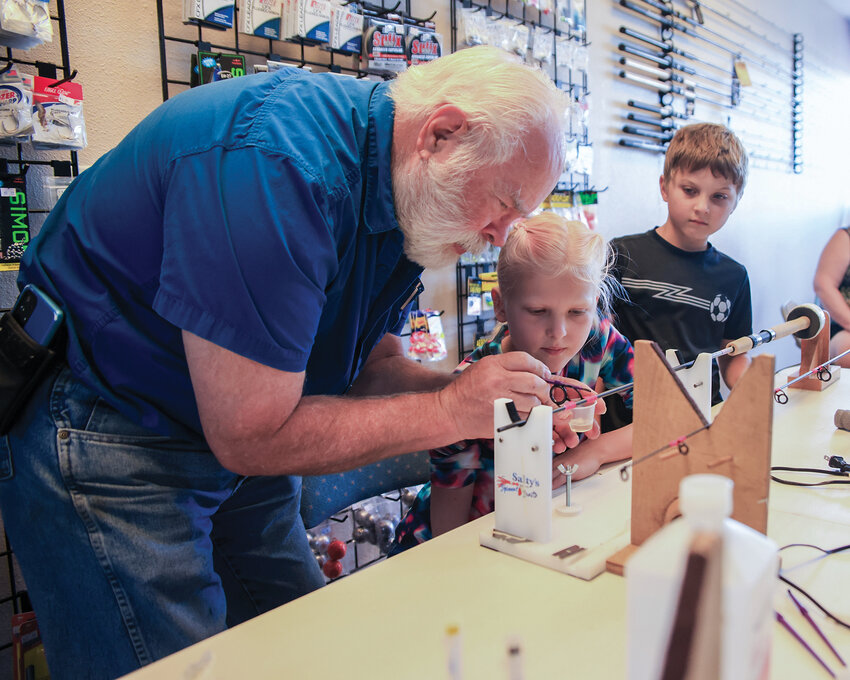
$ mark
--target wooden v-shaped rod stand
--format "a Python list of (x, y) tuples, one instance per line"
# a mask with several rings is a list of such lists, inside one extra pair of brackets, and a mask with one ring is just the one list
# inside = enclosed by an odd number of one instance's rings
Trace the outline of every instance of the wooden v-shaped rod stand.
[[(734, 480), (733, 518), (761, 532), (766, 533), (773, 409), (774, 359), (771, 355), (756, 356), (732, 391), (711, 425), (707, 423), (655, 343), (639, 339), (635, 345), (634, 420), (631, 513), (631, 544), (611, 557), (607, 565), (609, 571), (621, 574), (627, 557), (651, 535), (678, 515), (679, 480), (688, 475), (702, 473), (720, 474)], [(684, 442), (688, 453), (681, 453), (674, 442), (693, 432)], [(645, 460), (641, 458), (670, 444), (669, 448)]]

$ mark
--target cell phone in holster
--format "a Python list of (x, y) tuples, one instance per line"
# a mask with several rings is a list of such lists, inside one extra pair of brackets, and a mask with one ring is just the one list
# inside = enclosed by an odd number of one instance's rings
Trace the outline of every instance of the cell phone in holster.
[(45, 347), (49, 347), (61, 326), (63, 321), (63, 312), (60, 307), (35, 285), (29, 283), (21, 293), (12, 309), (11, 314), (27, 334), (37, 343)]
[[(63, 314), (61, 309), (46, 295), (35, 286), (27, 285), (21, 293), (12, 310), (0, 316), (0, 436), (8, 433), (35, 389), (44, 378), (57, 356), (49, 346), (56, 338), (57, 333), (62, 325)], [(10, 470), (3, 473), (3, 479), (14, 473)]]

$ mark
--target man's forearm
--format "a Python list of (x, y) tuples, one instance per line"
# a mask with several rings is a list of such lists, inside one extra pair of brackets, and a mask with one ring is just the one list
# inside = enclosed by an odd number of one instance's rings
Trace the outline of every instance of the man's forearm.
[(815, 291), (821, 303), (822, 307), (828, 311), (832, 321), (846, 329), (850, 328), (850, 308), (841, 293), (835, 287), (818, 286), (816, 279)]
[(390, 355), (367, 364), (348, 393), (352, 396), (374, 396), (396, 394), (403, 392), (419, 392), (435, 390), (445, 386), (454, 379), (453, 374), (430, 369), (418, 362), (399, 355)]
[(448, 445), (462, 438), (454, 422), (440, 406), (440, 392), (434, 391), (382, 397), (303, 397), (282, 427), (266, 436), (243, 440), (231, 446), (238, 449), (234, 458), (245, 462), (229, 466), (233, 471), (247, 475), (304, 474), (321, 474), (346, 470), (399, 454)]

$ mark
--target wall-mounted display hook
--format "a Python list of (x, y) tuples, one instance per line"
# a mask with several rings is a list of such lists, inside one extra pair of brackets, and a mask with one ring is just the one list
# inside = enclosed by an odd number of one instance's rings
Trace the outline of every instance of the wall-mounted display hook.
[(423, 25), (427, 23), (432, 22), (437, 13), (436, 9), (431, 15), (426, 18), (409, 17), (409, 21), (418, 24)]
[(55, 88), (65, 83), (73, 80), (77, 75), (77, 71), (78, 70), (74, 69), (71, 74), (62, 79), (56, 81), (52, 83), (49, 87)]

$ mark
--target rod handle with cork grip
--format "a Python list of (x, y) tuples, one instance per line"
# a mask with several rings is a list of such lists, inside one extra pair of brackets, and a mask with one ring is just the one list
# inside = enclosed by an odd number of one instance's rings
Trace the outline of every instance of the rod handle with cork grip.
[(792, 334), (801, 339), (809, 339), (815, 337), (826, 324), (824, 312), (817, 305), (807, 303), (795, 307), (789, 312), (787, 320), (783, 323), (755, 334), (739, 338), (727, 344), (726, 348), (723, 352), (734, 356), (749, 351), (755, 347)]

